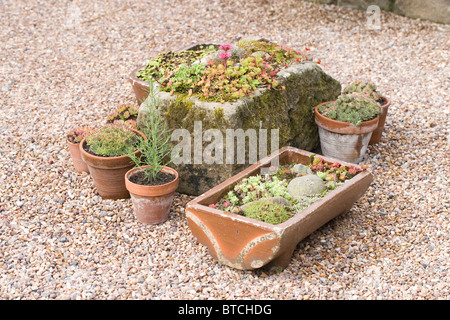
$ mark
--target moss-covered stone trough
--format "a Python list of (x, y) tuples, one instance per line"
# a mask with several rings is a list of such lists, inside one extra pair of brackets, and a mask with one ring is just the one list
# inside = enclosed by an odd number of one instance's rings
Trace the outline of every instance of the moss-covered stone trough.
[[(279, 84), (277, 88), (259, 87), (251, 95), (231, 101), (214, 102), (203, 99), (197, 95), (166, 92), (161, 90), (161, 85), (155, 82), (154, 89), (160, 100), (158, 108), (166, 118), (169, 127), (173, 132), (172, 137), (175, 151), (179, 151), (179, 157), (174, 166), (179, 173), (180, 179), (178, 191), (186, 194), (199, 195), (234, 175), (282, 146), (291, 146), (305, 150), (311, 151), (319, 146), (318, 128), (315, 123), (313, 110), (315, 106), (322, 102), (335, 100), (341, 91), (340, 83), (327, 74), (316, 64), (310, 61), (301, 61), (278, 71), (276, 77)], [(145, 119), (145, 106), (141, 104), (137, 123), (138, 129)], [(134, 71), (130, 78), (132, 84), (144, 86), (146, 82), (133, 78)], [(245, 140), (239, 139), (244, 136)]]

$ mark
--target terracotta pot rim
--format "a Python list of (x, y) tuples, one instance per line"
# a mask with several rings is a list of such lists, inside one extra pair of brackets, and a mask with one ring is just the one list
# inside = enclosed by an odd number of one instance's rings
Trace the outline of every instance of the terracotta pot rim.
[(129, 79), (140, 84), (140, 85), (148, 87), (148, 83), (146, 81), (139, 79), (136, 75), (136, 73), (144, 68), (145, 68), (146, 65), (144, 64), (132, 70), (129, 76)]
[(330, 131), (342, 134), (359, 134), (366, 133), (374, 131), (377, 127), (379, 121), (380, 115), (375, 118), (371, 120), (365, 121), (358, 127), (351, 123), (347, 122), (339, 121), (328, 118), (322, 115), (318, 110), (320, 106), (331, 103), (336, 101), (328, 101), (319, 104), (314, 108), (315, 120), (316, 124), (322, 128)]
[[(86, 141), (85, 142), (86, 138), (85, 136), (79, 144), (79, 147), (82, 155), (87, 158), (84, 160), (91, 159), (98, 161), (106, 160), (115, 161), (125, 160), (126, 158), (130, 158), (126, 155), (117, 156), (111, 157), (105, 157), (94, 155), (85, 151), (83, 147)], [(134, 129), (130, 128), (130, 130), (141, 136), (145, 139), (146, 139), (145, 135), (141, 131)], [(137, 150), (136, 151), (132, 153), (137, 155), (141, 151)]]
[(383, 98), (386, 102), (386, 103), (382, 105), (381, 104), (382, 108), (386, 108), (390, 106), (391, 102), (391, 101), (388, 97), (384, 96), (381, 96), (381, 98)]
[(81, 143), (76, 143), (72, 142), (68, 139), (66, 139), (66, 142), (71, 145), (76, 146), (80, 144)]
[(165, 166), (162, 169), (162, 171), (175, 175), (175, 179), (167, 183), (159, 185), (142, 185), (134, 183), (129, 179), (130, 176), (145, 168), (150, 166), (144, 166), (141, 168), (135, 167), (126, 172), (125, 177), (125, 181), (126, 187), (130, 193), (141, 196), (157, 196), (169, 194), (173, 192), (177, 189), (179, 181), (179, 175), (177, 171), (171, 167)]

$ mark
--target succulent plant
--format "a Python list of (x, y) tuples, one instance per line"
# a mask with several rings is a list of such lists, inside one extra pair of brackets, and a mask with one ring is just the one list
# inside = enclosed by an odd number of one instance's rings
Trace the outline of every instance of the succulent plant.
[(283, 90), (285, 86), (279, 85), (277, 77), (278, 72), (294, 63), (298, 63), (308, 59), (305, 55), (291, 48), (285, 47), (262, 39), (260, 40), (241, 40), (235, 45), (225, 43), (219, 46), (211, 45), (199, 49), (174, 52), (170, 51), (159, 55), (147, 63), (146, 67), (136, 73), (137, 77), (146, 81), (150, 78), (160, 83), (160, 91), (183, 94), (190, 96), (194, 95), (201, 100), (218, 102), (233, 101), (253, 94), (257, 88), (264, 88), (271, 89), (275, 88)]
[(86, 144), (90, 152), (98, 156), (111, 157), (126, 155), (137, 150), (137, 145), (139, 141), (138, 136), (127, 125), (107, 124), (86, 137)]
[(160, 83), (168, 82), (168, 80), (171, 76), (181, 65), (185, 64), (190, 65), (196, 61), (218, 50), (214, 45), (211, 45), (206, 47), (201, 47), (197, 50), (183, 50), (178, 52), (168, 51), (160, 54), (154, 58), (148, 61), (145, 67), (135, 74), (138, 78), (147, 82), (151, 77), (151, 79)]
[(80, 127), (70, 131), (67, 135), (67, 139), (69, 142), (77, 144), (81, 142), (83, 138), (92, 133), (93, 131), (93, 129), (89, 127)]
[(343, 94), (354, 93), (360, 93), (368, 96), (374, 100), (377, 101), (381, 100), (382, 97), (380, 93), (377, 92), (377, 88), (376, 85), (368, 81), (364, 80), (358, 80), (353, 82), (343, 90)]
[[(283, 222), (325, 196), (329, 191), (333, 190), (365, 169), (365, 165), (359, 167), (342, 165), (338, 162), (332, 163), (325, 162), (323, 158), (312, 154), (308, 165), (292, 163), (286, 164), (279, 167), (270, 167), (267, 175), (256, 175), (245, 178), (216, 203), (210, 204), (208, 207), (243, 215), (262, 221), (276, 224)], [(296, 186), (299, 192), (293, 195), (291, 182), (295, 180), (305, 180), (306, 184)]]
[(328, 118), (333, 120), (351, 123), (359, 127), (364, 121), (372, 120), (382, 113), (381, 106), (372, 99), (364, 95), (356, 93), (350, 93), (348, 94), (341, 94), (336, 101), (321, 105), (318, 109), (319, 113)]
[(106, 123), (131, 123), (133, 127), (138, 115), (138, 108), (132, 105), (128, 104), (125, 104), (120, 106), (110, 114), (107, 118)]

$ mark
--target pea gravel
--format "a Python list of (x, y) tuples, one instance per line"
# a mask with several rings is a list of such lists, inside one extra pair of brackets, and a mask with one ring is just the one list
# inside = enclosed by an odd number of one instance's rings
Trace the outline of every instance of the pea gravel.
[[(0, 107), (0, 299), (96, 299), (368, 299), (449, 300), (449, 290), (449, 104), (449, 26), (411, 19), (382, 11), (379, 30), (368, 29), (366, 12), (294, 0), (264, 1), (161, 1), (112, 0), (108, 1), (45, 1), (1, 0), (0, 5)], [(79, 125), (100, 125), (116, 105), (135, 102), (127, 77), (130, 71), (157, 53), (201, 42), (232, 42), (256, 35), (299, 49), (308, 46), (321, 61), (322, 68), (345, 85), (355, 78), (369, 79), (376, 83), (380, 91), (393, 100), (381, 143), (369, 147), (366, 162), (375, 175), (374, 183), (349, 212), (333, 220), (312, 234), (297, 246), (289, 266), (281, 273), (235, 270), (215, 262), (191, 234), (186, 222), (184, 206), (193, 197), (177, 194), (169, 220), (158, 226), (143, 225), (134, 218), (131, 200), (103, 200), (98, 196), (89, 175), (75, 173), (63, 133)]]

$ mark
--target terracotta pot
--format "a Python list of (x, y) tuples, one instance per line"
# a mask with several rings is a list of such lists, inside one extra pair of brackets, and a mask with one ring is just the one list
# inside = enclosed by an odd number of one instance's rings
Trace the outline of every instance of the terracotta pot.
[[(263, 222), (243, 216), (211, 208), (208, 206), (217, 202), (230, 190), (244, 178), (261, 173), (261, 168), (266, 168), (272, 165), (272, 161), (277, 158), (280, 165), (291, 163), (309, 164), (312, 153), (291, 147), (284, 147), (213, 188), (188, 203), (186, 207), (186, 215), (189, 228), (200, 243), (207, 246), (212, 257), (221, 263), (234, 268), (244, 270), (250, 270), (263, 267), (279, 271), (287, 266), (298, 243), (303, 239), (332, 219), (348, 211), (352, 206), (366, 191), (373, 179), (372, 173), (364, 170), (304, 210), (283, 223), (276, 225)], [(348, 166), (353, 164), (323, 156), (324, 161), (331, 163), (337, 162)]]
[(379, 142), (381, 140), (382, 134), (384, 130), (385, 121), (387, 116), (389, 105), (390, 107), (391, 103), (390, 99), (386, 97), (382, 97), (382, 99), (384, 99), (386, 103), (384, 104), (380, 104), (382, 107), (382, 113), (379, 117), (378, 127), (375, 130), (372, 134), (369, 144), (375, 144)]
[[(66, 139), (69, 149), (74, 167), (77, 172), (85, 172), (89, 173), (89, 170), (87, 165), (84, 161), (81, 156), (81, 153), (79, 147), (79, 143), (74, 143)], [(66, 135), (70, 134), (74, 131), (78, 129), (83, 129), (88, 127), (82, 127), (69, 131)]]
[(138, 104), (140, 105), (144, 102), (148, 95), (149, 90), (149, 86), (147, 82), (140, 79), (136, 76), (137, 72), (145, 67), (145, 65), (144, 65), (135, 69), (131, 72), (129, 76), (129, 80), (131, 84)]
[(67, 140), (67, 142), (72, 159), (73, 164), (77, 172), (85, 172), (89, 173), (89, 170), (87, 165), (82, 158), (79, 146), (79, 143), (73, 143)]
[(348, 162), (355, 163), (361, 162), (365, 154), (373, 131), (377, 128), (379, 120), (379, 116), (371, 120), (363, 122), (360, 126), (356, 126), (351, 123), (333, 120), (321, 115), (318, 110), (320, 106), (331, 102), (331, 101), (322, 103), (315, 107), (314, 111), (315, 117), (315, 121), (319, 128), (319, 135), (321, 146), (322, 154), (328, 156), (343, 160)]
[(150, 186), (136, 184), (130, 181), (130, 177), (143, 170), (139, 168), (130, 169), (125, 175), (125, 183), (131, 197), (134, 207), (134, 212), (137, 219), (141, 222), (147, 224), (159, 224), (166, 221), (168, 218), (174, 195), (179, 183), (178, 172), (170, 167), (164, 167), (161, 171), (175, 175), (175, 179), (168, 183), (160, 185)]
[[(82, 158), (87, 164), (95, 186), (100, 196), (105, 199), (125, 199), (131, 197), (125, 185), (125, 173), (135, 166), (134, 162), (126, 155), (114, 157), (103, 157), (94, 155), (89, 153), (84, 150), (83, 146), (86, 142), (84, 137), (79, 146)], [(145, 138), (144, 134), (140, 131), (132, 129), (131, 130)], [(133, 152), (136, 156), (140, 156), (140, 152), (138, 151)]]
[[(145, 68), (146, 64), (144, 64), (133, 70), (130, 74), (128, 79), (131, 84), (137, 101), (139, 105), (144, 102), (148, 95), (149, 89), (148, 82), (142, 80), (137, 77), (136, 73), (142, 69)], [(213, 43), (208, 43), (206, 44), (196, 44), (181, 48), (175, 51), (175, 52), (191, 50), (198, 50), (201, 45), (205, 46), (214, 45), (218, 48), (219, 44)]]

